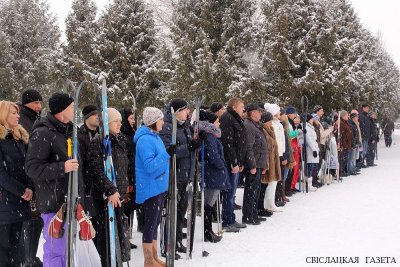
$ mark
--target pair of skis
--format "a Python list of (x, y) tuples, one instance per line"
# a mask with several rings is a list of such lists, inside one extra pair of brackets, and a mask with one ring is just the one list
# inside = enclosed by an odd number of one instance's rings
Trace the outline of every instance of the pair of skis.
[[(108, 121), (108, 113), (107, 88), (105, 78), (102, 81), (101, 96), (100, 94), (100, 90), (97, 84), (93, 83), (94, 88), (96, 97), (96, 102), (99, 118), (99, 133), (101, 138), (103, 154), (104, 164), (104, 172), (107, 178), (116, 186), (116, 179), (112, 157), (112, 152)], [(112, 267), (122, 266), (122, 259), (121, 250), (119, 242), (118, 229), (116, 223), (116, 216), (114, 208), (112, 203), (107, 203), (107, 210), (108, 216), (106, 224), (109, 230), (107, 234), (108, 243), (107, 248), (109, 258), (107, 262)]]
[[(76, 248), (77, 220), (75, 217), (79, 201), (78, 184), (78, 171), (74, 171), (69, 173), (68, 186), (68, 192), (67, 196), (65, 225), (66, 231), (65, 230), (66, 238), (66, 266), (77, 266), (77, 263), (75, 262)], [(86, 86), (87, 82), (86, 81), (82, 81), (77, 90), (71, 81), (67, 81), (67, 87), (71, 87), (73, 91), (74, 95), (74, 107), (73, 130), (72, 143), (70, 137), (67, 141), (68, 147), (68, 158), (78, 160), (78, 149), (77, 130), (79, 110), (78, 108), (79, 102), (79, 97), (81, 89)]]

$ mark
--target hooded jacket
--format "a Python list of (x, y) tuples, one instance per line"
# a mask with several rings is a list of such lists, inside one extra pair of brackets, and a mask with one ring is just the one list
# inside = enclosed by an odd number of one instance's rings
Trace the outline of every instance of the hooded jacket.
[(204, 175), (205, 187), (212, 189), (225, 190), (229, 188), (230, 186), (228, 178), (228, 171), (226, 167), (223, 150), (223, 147), (221, 143), (218, 139), (221, 135), (221, 131), (213, 124), (207, 121), (199, 121), (199, 129), (203, 137), (204, 141)]
[(169, 161), (170, 157), (166, 150), (163, 142), (158, 134), (154, 133), (146, 126), (142, 126), (135, 132), (134, 141), (136, 144), (136, 157), (135, 161), (136, 181), (136, 203), (141, 204), (150, 198), (165, 192), (168, 190), (169, 174), (169, 169), (170, 165)]

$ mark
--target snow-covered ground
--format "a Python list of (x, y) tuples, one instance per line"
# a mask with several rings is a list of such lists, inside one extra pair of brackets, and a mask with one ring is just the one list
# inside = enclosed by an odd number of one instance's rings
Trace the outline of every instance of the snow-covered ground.
[[(346, 177), (342, 183), (336, 183), (321, 188), (316, 192), (307, 194), (299, 193), (291, 197), (291, 202), (284, 207), (284, 212), (276, 213), (265, 222), (258, 226), (249, 226), (239, 233), (225, 233), (221, 242), (215, 244), (205, 243), (203, 248), (211, 254), (203, 259), (201, 255), (202, 249), (199, 216), (197, 227), (193, 257), (191, 261), (182, 260), (176, 261), (176, 266), (205, 266), (209, 267), (226, 266), (244, 266), (248, 267), (257, 266), (289, 267), (314, 266), (339, 266), (343, 264), (311, 264), (311, 257), (350, 257), (354, 260), (359, 256), (359, 263), (351, 266), (364, 266), (372, 264), (372, 256), (377, 262), (377, 257), (388, 257), (389, 262), (393, 262), (393, 257), (396, 262), (384, 266), (400, 266), (400, 214), (398, 206), (400, 202), (400, 176), (398, 172), (400, 165), (400, 130), (396, 130), (395, 143), (391, 148), (386, 148), (382, 140), (378, 146), (379, 158), (377, 167), (362, 169), (362, 173), (356, 176)], [(141, 248), (141, 234), (135, 232), (133, 242), (139, 245), (138, 249), (132, 251), (132, 259), (130, 266), (143, 266), (143, 256)], [(241, 202), (243, 189), (238, 189), (237, 202)], [(236, 210), (238, 220), (241, 220), (241, 212)]]

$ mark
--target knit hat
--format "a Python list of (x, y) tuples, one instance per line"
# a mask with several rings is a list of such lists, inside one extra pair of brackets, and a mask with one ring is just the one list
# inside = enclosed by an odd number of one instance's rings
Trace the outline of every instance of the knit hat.
[(34, 89), (28, 89), (22, 93), (22, 105), (24, 105), (28, 104), (32, 102), (39, 101), (43, 101), (42, 97), (38, 91)]
[(74, 100), (69, 94), (61, 92), (56, 92), (50, 97), (49, 102), (49, 107), (51, 114), (55, 115), (65, 110)]
[(363, 103), (362, 106), (362, 108), (369, 107), (371, 106), (367, 103)]
[(358, 111), (354, 109), (354, 110), (351, 111), (351, 114), (357, 114), (358, 116), (359, 112)]
[(311, 119), (314, 119), (312, 115), (311, 114), (307, 114), (306, 119), (308, 123)]
[(200, 121), (207, 121), (211, 123), (214, 123), (218, 118), (218, 116), (211, 112), (210, 111), (200, 110), (200, 112), (199, 117)]
[(218, 102), (215, 102), (211, 104), (210, 109), (211, 112), (215, 113), (217, 112), (224, 107), (222, 103)]
[(164, 118), (164, 115), (160, 109), (153, 107), (146, 107), (143, 112), (143, 123), (147, 126), (153, 125), (155, 123), (159, 120)]
[(261, 123), (265, 123), (271, 121), (273, 118), (272, 114), (270, 112), (266, 112), (261, 115), (261, 120), (260, 118)]
[(173, 108), (175, 112), (179, 112), (179, 111), (184, 109), (187, 108), (188, 108), (188, 104), (185, 100), (180, 98), (176, 98), (171, 101), (170, 106), (171, 107)]
[(293, 106), (289, 106), (286, 110), (286, 113), (287, 115), (292, 114), (296, 114), (297, 112), (295, 108)]
[(107, 109), (108, 115), (108, 122), (111, 123), (111, 122), (119, 120), (122, 121), (122, 116), (121, 114), (117, 109), (113, 108), (109, 108)]
[(274, 116), (279, 112), (280, 112), (280, 107), (276, 104), (265, 103), (264, 106), (265, 110), (269, 112)]
[(320, 105), (316, 105), (315, 107), (314, 105), (313, 112), (315, 113), (324, 108)]
[(93, 115), (97, 114), (97, 107), (93, 105), (88, 105), (84, 107), (82, 111), (83, 119), (84, 121)]

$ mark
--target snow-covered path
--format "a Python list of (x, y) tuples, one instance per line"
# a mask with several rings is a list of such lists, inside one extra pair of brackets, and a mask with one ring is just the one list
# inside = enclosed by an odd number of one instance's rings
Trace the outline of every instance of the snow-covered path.
[[(395, 257), (396, 263), (388, 266), (400, 266), (400, 214), (398, 206), (400, 202), (400, 175), (398, 171), (400, 164), (400, 131), (395, 138), (396, 144), (389, 148), (384, 147), (383, 140), (379, 145), (379, 158), (377, 167), (362, 169), (362, 174), (345, 178), (342, 183), (322, 187), (316, 192), (305, 195), (301, 193), (294, 195), (285, 207), (285, 211), (281, 213), (276, 213), (265, 222), (258, 226), (249, 226), (240, 233), (225, 233), (221, 242), (216, 244), (205, 243), (205, 249), (211, 254), (206, 258), (201, 258), (201, 238), (198, 230), (193, 260), (189, 261), (183, 260), (176, 261), (176, 266), (244, 266), (248, 267), (257, 266), (271, 266), (275, 267), (284, 266), (292, 267), (311, 266), (338, 266), (342, 264), (315, 264), (307, 263), (307, 257), (359, 257), (359, 264), (350, 264), (354, 266), (366, 266), (366, 257)], [(134, 260), (130, 266), (143, 266), (142, 250), (135, 250), (133, 254)], [(242, 195), (243, 190), (238, 190), (238, 197)], [(139, 243), (138, 235), (134, 243)], [(241, 219), (240, 211), (236, 217)]]
[[(193, 259), (189, 261), (183, 260), (176, 261), (176, 266), (205, 266), (210, 267), (225, 266), (243, 266), (247, 267), (260, 266), (284, 267), (321, 266), (338, 266), (342, 264), (316, 264), (306, 263), (312, 259), (306, 257), (359, 257), (359, 264), (350, 264), (354, 266), (366, 266), (366, 257), (394, 257), (397, 263), (389, 264), (384, 266), (400, 266), (400, 213), (398, 208), (400, 201), (400, 175), (398, 171), (400, 167), (400, 130), (395, 135), (396, 144), (389, 148), (384, 147), (383, 140), (379, 145), (379, 158), (377, 167), (363, 169), (360, 175), (348, 177), (341, 183), (322, 187), (316, 192), (307, 194), (299, 193), (291, 197), (291, 202), (286, 205), (283, 213), (276, 213), (265, 222), (258, 226), (249, 226), (240, 233), (225, 233), (221, 242), (215, 244), (205, 243), (204, 248), (211, 254), (204, 259), (201, 255), (200, 217), (197, 218), (197, 228)], [(141, 234), (135, 232), (132, 241), (140, 247), (132, 252), (132, 259), (130, 266), (139, 267), (143, 266), (143, 255), (141, 247)], [(241, 203), (243, 189), (238, 189), (237, 203)], [(241, 211), (236, 211), (238, 220), (241, 221)]]

